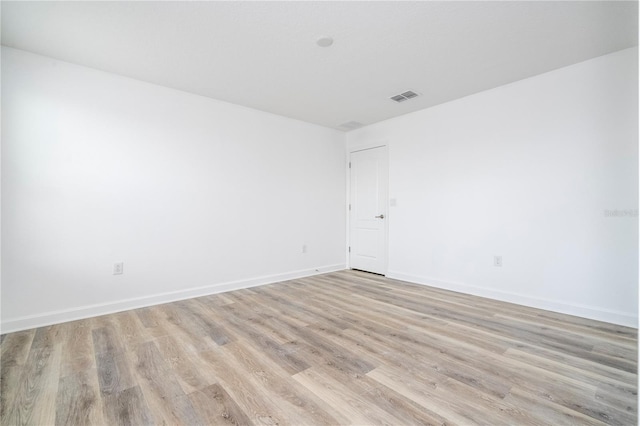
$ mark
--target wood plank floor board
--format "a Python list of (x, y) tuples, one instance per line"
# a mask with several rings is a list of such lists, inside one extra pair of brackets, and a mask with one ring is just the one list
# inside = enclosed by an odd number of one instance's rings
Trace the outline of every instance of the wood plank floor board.
[[(33, 335), (28, 354), (23, 366), (20, 370), (20, 376), (14, 387), (8, 388), (7, 392), (14, 395), (9, 395), (10, 405), (3, 413), (2, 424), (41, 424), (47, 422), (52, 422), (55, 415), (55, 406), (59, 374), (60, 376), (62, 344), (62, 325), (54, 325), (36, 329)], [(7, 338), (3, 344), (10, 342)]]
[(15, 390), (19, 385), (19, 381), (23, 373), (23, 368), (28, 356), (35, 333), (35, 330), (28, 330), (15, 333), (7, 334), (2, 343), (0, 357), (0, 419), (6, 418), (9, 408), (13, 406), (16, 394)]
[(189, 318), (181, 316), (181, 311), (176, 307), (170, 305), (172, 304), (166, 304), (157, 307), (157, 313), (155, 320), (157, 325), (152, 328), (154, 330), (163, 330), (163, 332), (159, 332), (157, 336), (170, 335), (181, 342), (179, 343), (187, 350), (194, 352), (208, 350), (218, 346), (205, 331)]
[(148, 395), (145, 391), (145, 387), (152, 390), (153, 394), (157, 395), (159, 400), (165, 400), (170, 399), (184, 395), (184, 392), (175, 378), (170, 368), (168, 361), (164, 358), (154, 342), (147, 342), (139, 345), (129, 353), (129, 360), (130, 364), (134, 365), (134, 373), (137, 383), (143, 386), (143, 394)]
[(11, 390), (15, 395), (5, 417), (1, 420), (1, 424), (16, 425), (46, 424), (55, 422), (56, 399), (61, 358), (61, 345), (45, 344), (40, 347), (32, 347), (24, 367), (19, 381), (16, 388)]
[(111, 425), (126, 426), (137, 426), (154, 425), (154, 421), (149, 408), (146, 402), (139, 386), (135, 386), (103, 397), (103, 414), (107, 424)]
[(293, 376), (299, 383), (336, 410), (339, 414), (347, 419), (354, 424), (397, 424), (398, 420), (393, 414), (385, 411), (374, 404), (363, 394), (359, 394), (351, 392), (344, 382), (342, 383), (316, 370), (315, 368), (311, 368)]
[(466, 404), (456, 396), (447, 394), (443, 395), (438, 390), (442, 382), (437, 383), (417, 380), (407, 381), (404, 373), (396, 369), (383, 366), (371, 371), (367, 375), (385, 386), (389, 388), (422, 406), (426, 409), (439, 414), (452, 423), (461, 425), (470, 424), (480, 424), (484, 423), (481, 418), (479, 419), (470, 412)]
[[(564, 341), (560, 334), (549, 332), (545, 336), (544, 332), (527, 330), (521, 327), (512, 327), (507, 323), (500, 323), (494, 319), (466, 318), (461, 313), (445, 311), (440, 308), (423, 307), (413, 302), (403, 302), (405, 306), (410, 306), (415, 310), (463, 324), (476, 329), (502, 334), (509, 338), (553, 350), (575, 355), (581, 358), (590, 359), (599, 364), (611, 366), (615, 368), (630, 372), (636, 372), (636, 361), (604, 355), (592, 351), (593, 345), (582, 343), (569, 334)], [(388, 298), (387, 302), (392, 304), (392, 299)]]
[(552, 425), (590, 425), (619, 424), (617, 419), (611, 422), (605, 422), (572, 410), (547, 399), (542, 399), (516, 387), (505, 399), (506, 403), (520, 408), (534, 414), (539, 420), (533, 424)]
[[(293, 306), (289, 306), (286, 300), (282, 296), (282, 292), (272, 292), (267, 289), (264, 291), (258, 288), (260, 298), (253, 297), (253, 300), (258, 300), (259, 306), (254, 307), (257, 309), (266, 308), (279, 318), (286, 317), (289, 322), (296, 323), (297, 326), (302, 327), (317, 321), (317, 318), (304, 310)], [(255, 296), (255, 294), (244, 293), (240, 292), (233, 292), (230, 296), (238, 303), (243, 303), (245, 297)], [(276, 310), (275, 306), (279, 306)]]
[(474, 355), (482, 363), (477, 367), (483, 369), (484, 375), (492, 375), (498, 379), (512, 382), (518, 387), (544, 398), (552, 399), (556, 403), (571, 408), (576, 411), (588, 414), (595, 418), (611, 416), (615, 418), (619, 417), (631, 421), (627, 414), (619, 411), (616, 407), (608, 404), (603, 404), (595, 398), (597, 387), (572, 378), (566, 377), (550, 371), (545, 371), (521, 362), (513, 362), (507, 358), (501, 359), (500, 368), (492, 363), (494, 358), (488, 354), (483, 354), (479, 351)]
[[(518, 312), (517, 314), (511, 311), (505, 311), (505, 313), (496, 312), (495, 317), (506, 322), (516, 321), (532, 322), (538, 324), (542, 328), (549, 328), (556, 329), (561, 333), (570, 333), (574, 336), (580, 336), (586, 339), (594, 339), (594, 344), (602, 344), (604, 341), (604, 348), (616, 348), (625, 350), (629, 350), (629, 343), (633, 342), (635, 337), (628, 335), (620, 335), (615, 333), (602, 331), (581, 325), (575, 325), (568, 323), (564, 323), (560, 326), (558, 320), (551, 320), (540, 316), (524, 314)], [(638, 352), (636, 347), (635, 352)]]
[(212, 350), (202, 352), (201, 354), (218, 377), (218, 382), (242, 410), (251, 421), (251, 423), (262, 425), (284, 425), (293, 423), (281, 409), (260, 388), (256, 387), (255, 382), (249, 380), (242, 369), (234, 369), (231, 363), (236, 361), (228, 359), (222, 348)]
[(104, 352), (106, 353), (96, 354), (96, 361), (98, 378), (100, 391), (102, 395), (108, 395), (118, 393), (136, 385), (132, 372), (132, 367), (125, 353), (121, 352)]
[(6, 337), (5, 338), (2, 343), (1, 347), (0, 358), (2, 361), (2, 367), (5, 368), (24, 365), (29, 353), (35, 334), (35, 329), (24, 331), (2, 335)]
[(162, 305), (158, 306), (137, 309), (130, 312), (135, 314), (142, 325), (146, 334), (153, 337), (161, 337), (170, 334), (163, 325), (163, 314), (161, 310)]
[[(295, 322), (290, 321), (288, 317), (283, 316), (280, 320), (280, 325), (286, 328), (300, 340), (304, 341), (306, 345), (312, 347), (314, 351), (322, 353), (325, 359), (331, 358), (342, 368), (364, 374), (372, 369), (373, 366), (360, 359), (352, 353), (344, 348), (333, 345), (331, 341), (322, 337), (307, 327), (298, 326)], [(286, 299), (281, 298), (279, 303), (288, 303)]]
[(593, 386), (597, 388), (596, 398), (626, 411), (630, 410), (629, 402), (637, 397), (637, 387), (635, 383), (631, 384), (620, 381), (589, 370), (578, 368), (572, 365), (561, 363), (514, 349), (510, 349), (505, 353), (505, 357), (519, 360), (529, 365), (544, 369), (551, 374), (560, 374), (568, 378), (572, 378), (579, 381)]
[(427, 301), (417, 301), (413, 298), (400, 297), (396, 294), (387, 294), (377, 294), (374, 299), (390, 304), (399, 305), (411, 310), (453, 322), (457, 322), (477, 328), (500, 333), (521, 340), (535, 342), (539, 345), (543, 344), (548, 347), (564, 350), (576, 349), (586, 352), (594, 348), (591, 344), (585, 343), (569, 334), (561, 337), (548, 332), (544, 333), (527, 324), (507, 324), (495, 319), (493, 314), (487, 316), (477, 310), (470, 309), (463, 312), (458, 308), (456, 309)]
[[(425, 326), (424, 315), (419, 313), (396, 306), (387, 304), (380, 306), (373, 304), (363, 305), (359, 304), (356, 295), (335, 291), (332, 295), (318, 294), (313, 292), (313, 287), (307, 286), (298, 286), (292, 290), (292, 294), (297, 294), (303, 297), (311, 298), (323, 306), (329, 305), (335, 308), (362, 318), (385, 325), (391, 325), (396, 328), (403, 329), (411, 325)], [(446, 322), (433, 318), (429, 324), (447, 326)]]
[[(371, 365), (380, 365), (378, 364), (389, 362), (389, 359), (381, 349), (385, 350), (388, 348), (381, 348), (352, 335), (348, 333), (348, 330), (342, 330), (333, 328), (329, 326), (312, 324), (307, 327), (315, 333), (332, 341), (344, 348), (348, 349), (364, 361)], [(305, 347), (298, 345), (298, 350), (302, 349), (301, 355), (309, 352), (310, 347)]]
[(334, 345), (332, 341), (324, 337), (307, 327), (302, 328), (298, 328), (291, 324), (287, 324), (294, 330), (306, 347), (310, 347), (317, 353), (321, 354), (322, 358), (344, 370), (351, 371), (361, 374), (364, 374), (374, 368), (374, 366), (362, 359), (351, 351), (345, 348)]
[[(310, 289), (298, 285), (290, 289), (288, 293), (289, 300), (304, 300), (304, 306), (316, 315), (321, 320), (324, 316), (329, 316), (333, 319), (331, 321), (320, 321), (320, 324), (326, 324), (338, 329), (344, 330), (353, 326), (354, 322), (361, 320), (367, 319), (369, 323), (374, 322), (384, 326), (392, 326), (399, 329), (406, 329), (408, 321), (405, 315), (402, 320), (393, 316), (392, 312), (387, 312), (383, 315), (372, 315), (370, 310), (366, 309), (359, 310), (354, 304), (347, 299), (342, 301), (339, 292), (331, 296), (315, 293)], [(341, 319), (337, 322), (335, 318)]]
[(205, 424), (216, 425), (227, 425), (242, 426), (254, 424), (245, 413), (222, 387), (216, 383), (189, 394), (192, 404), (203, 420)]
[(179, 341), (168, 335), (157, 338), (154, 341), (182, 389), (185, 394), (189, 394), (198, 390), (203, 389), (217, 382), (217, 377), (208, 369), (206, 364), (202, 360), (196, 353), (185, 350), (179, 342)]
[[(494, 317), (506, 317), (526, 319), (535, 324), (552, 326), (558, 324), (558, 319), (562, 324), (563, 331), (575, 331), (580, 335), (586, 335), (595, 334), (607, 340), (634, 340), (636, 336), (635, 330), (626, 328), (620, 329), (610, 324), (568, 315), (560, 314), (519, 305), (514, 305), (486, 298), (476, 297), (477, 303), (472, 303), (475, 308), (481, 307), (494, 313)], [(469, 304), (468, 295), (435, 288), (430, 288), (429, 299), (435, 301), (461, 307), (466, 309)], [(394, 292), (414, 296), (424, 294), (424, 286), (404, 283), (401, 287), (393, 286)], [(392, 283), (399, 281), (391, 280), (386, 280)]]
[(339, 310), (334, 307), (321, 304), (315, 299), (312, 298), (301, 300), (287, 291), (282, 298), (286, 304), (286, 306), (302, 309), (311, 314), (316, 318), (316, 321), (309, 323), (319, 323), (326, 324), (332, 327), (343, 330), (349, 328), (351, 325), (351, 319), (349, 315)]
[(374, 405), (388, 413), (392, 413), (396, 419), (395, 424), (410, 425), (444, 425), (449, 423), (446, 418), (442, 417), (438, 413), (431, 411), (411, 400), (383, 385), (379, 385), (363, 395), (366, 401)]
[[(225, 321), (230, 325), (227, 328), (237, 335), (237, 339), (241, 339), (260, 349), (264, 354), (284, 369), (290, 374), (294, 374), (310, 367), (309, 364), (295, 354), (296, 350), (284, 346), (271, 338), (272, 333), (269, 327), (258, 319), (253, 319), (250, 321), (240, 313), (240, 318), (231, 317)], [(254, 327), (260, 323), (260, 328)]]
[(83, 425), (100, 424), (104, 423), (103, 412), (103, 406), (97, 378), (97, 372), (93, 369), (63, 376), (61, 376), (58, 388), (56, 403), (55, 425)]
[[(464, 305), (484, 306), (495, 312), (509, 312), (517, 317), (529, 316), (532, 323), (547, 324), (556, 324), (560, 323), (570, 331), (578, 327), (586, 333), (601, 333), (609, 339), (629, 339), (637, 342), (637, 329), (626, 327), (621, 327), (617, 325), (570, 315), (502, 302), (497, 300), (474, 296), (472, 300), (465, 294), (432, 287), (428, 287), (429, 300), (438, 297), (460, 302)], [(391, 285), (400, 292), (409, 289), (417, 290), (420, 294), (425, 295), (425, 286), (384, 278), (383, 285)], [(358, 273), (355, 271), (343, 271), (336, 274), (347, 274)]]
[[(478, 297), (474, 297), (474, 301), (470, 301), (468, 295), (435, 288), (428, 288), (428, 299), (451, 303), (456, 303), (464, 307), (472, 306), (476, 308), (481, 306), (497, 314), (504, 312), (516, 318), (529, 317), (532, 323), (552, 325), (560, 322), (566, 331), (578, 330), (579, 334), (591, 334), (595, 333), (606, 339), (625, 339), (632, 342), (637, 341), (637, 330), (626, 327), (619, 327), (615, 325), (598, 321), (517, 305), (501, 302), (496, 300)], [(339, 277), (334, 278), (337, 283), (346, 283), (348, 289), (348, 278), (344, 279), (344, 275), (356, 274), (359, 279), (365, 279), (371, 282), (376, 282), (387, 290), (391, 289), (397, 293), (407, 292), (411, 294), (420, 294), (425, 295), (425, 286), (389, 279), (377, 277), (363, 277), (364, 273), (356, 271), (345, 271), (336, 273)], [(368, 291), (378, 292), (380, 290), (372, 286)], [(394, 284), (401, 284), (400, 286)]]
[[(469, 339), (467, 335), (461, 336), (456, 340), (451, 338), (451, 331), (449, 328), (445, 329), (440, 328), (436, 325), (429, 324), (428, 326), (423, 324), (420, 328), (410, 325), (404, 325), (400, 320), (394, 321), (382, 315), (372, 316), (365, 312), (357, 311), (357, 318), (351, 317), (352, 330), (360, 325), (363, 329), (370, 330), (376, 330), (383, 335), (392, 335), (398, 331), (410, 334), (412, 339), (419, 334), (424, 334), (425, 339), (417, 343), (423, 343), (427, 344), (437, 336), (441, 338), (448, 337), (447, 345), (455, 350), (455, 346), (456, 342), (464, 342), (465, 346), (469, 347)], [(479, 338), (472, 346), (476, 346), (494, 351), (497, 353), (502, 353), (507, 349), (506, 345), (497, 346), (485, 343), (487, 339), (481, 342)], [(434, 349), (440, 351), (440, 348), (445, 345), (436, 343)], [(354, 312), (353, 308), (343, 305), (342, 309)]]
[(202, 421), (197, 414), (172, 371), (167, 360), (162, 355), (155, 342), (146, 342), (140, 344), (127, 353), (128, 363), (133, 366), (133, 376), (145, 399), (155, 424), (202, 424)]
[(343, 384), (350, 389), (352, 394), (363, 394), (377, 387), (379, 385), (373, 381), (364, 373), (350, 368), (342, 363), (340, 359), (317, 350), (314, 347), (303, 344), (300, 350), (300, 354), (305, 356), (310, 360), (314, 370), (333, 380)]
[[(569, 366), (573, 366), (587, 372), (592, 372), (604, 377), (610, 378), (614, 380), (632, 385), (637, 385), (637, 372), (632, 372), (620, 369), (607, 365), (600, 364), (592, 359), (585, 359), (573, 354), (569, 354), (558, 351), (529, 344), (517, 344), (513, 349), (530, 354), (535, 355)], [(508, 354), (512, 349), (508, 349), (507, 352)]]
[(96, 362), (94, 350), (92, 329), (89, 321), (74, 321), (69, 323), (61, 324), (63, 328), (62, 361), (60, 376), (64, 377), (68, 375), (73, 375), (84, 372), (88, 370), (96, 368)]
[(152, 334), (147, 332), (139, 317), (132, 311), (125, 311), (113, 315), (113, 320), (114, 326), (120, 336), (122, 344), (128, 347), (133, 346), (152, 340), (155, 336)]
[(393, 345), (389, 343), (383, 343), (379, 349), (392, 348), (391, 352), (387, 350), (388, 355), (383, 365), (400, 368), (407, 374), (417, 380), (436, 386), (450, 378), (457, 380), (488, 394), (498, 397), (504, 397), (512, 387), (512, 382), (492, 374), (491, 366), (481, 370), (479, 366), (462, 362), (456, 362), (445, 355), (432, 353), (426, 356), (402, 345)]
[(183, 318), (188, 318), (194, 325), (200, 329), (212, 340), (218, 345), (223, 345), (232, 341), (230, 333), (226, 330), (224, 326), (219, 323), (217, 323), (201, 313), (198, 307), (199, 305), (193, 301), (188, 300), (177, 302), (175, 304), (179, 310), (180, 314)]
[(282, 409), (295, 424), (311, 423), (316, 424), (337, 424), (341, 422), (327, 412), (332, 408), (327, 406), (320, 400), (311, 395), (301, 391), (300, 386), (287, 371), (267, 358), (261, 356), (260, 351), (242, 342), (238, 342), (221, 349), (230, 355), (228, 358), (233, 360), (235, 366), (246, 372), (246, 377), (253, 382), (255, 387), (270, 395), (271, 400)]
[(478, 420), (485, 418), (484, 423), (489, 424), (518, 424), (543, 423), (536, 414), (504, 402), (504, 398), (498, 398), (492, 395), (479, 391), (466, 383), (453, 379), (448, 379), (440, 385), (438, 390), (447, 395), (454, 395), (465, 403), (469, 408), (474, 419)]
[(109, 325), (95, 329), (92, 332), (94, 351), (98, 355), (105, 353), (114, 352), (124, 352), (124, 347), (122, 341), (122, 337), (113, 326)]
[(341, 271), (280, 283), (197, 298), (4, 335), (0, 340), (0, 424), (90, 424), (141, 425), (145, 424), (308, 425), (348, 424), (547, 425), (636, 425), (638, 419), (637, 330), (619, 326), (408, 283), (358, 271)]
[[(567, 340), (566, 343), (577, 345), (590, 351), (594, 355), (604, 357), (597, 362), (609, 365), (620, 363), (620, 365), (628, 365), (629, 370), (633, 371), (635, 364), (632, 360), (637, 358), (637, 347), (631, 347), (627, 344), (621, 344), (614, 342), (601, 343), (601, 339), (596, 337), (572, 332), (568, 332), (559, 327), (547, 325), (531, 326), (523, 325), (519, 327), (526, 327), (530, 330), (539, 334), (552, 335), (558, 340), (562, 340), (563, 336), (570, 336), (571, 340)], [(516, 324), (524, 324), (526, 321), (514, 318), (511, 316), (505, 318), (509, 324), (516, 326)], [(497, 314), (494, 318), (501, 319)], [(607, 358), (607, 362), (602, 361)]]

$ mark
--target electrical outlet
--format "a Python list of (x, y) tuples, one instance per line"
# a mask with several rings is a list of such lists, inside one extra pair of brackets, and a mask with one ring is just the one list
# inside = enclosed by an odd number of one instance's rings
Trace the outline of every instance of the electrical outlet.
[(494, 266), (498, 267), (502, 267), (503, 263), (502, 262), (502, 256), (494, 256)]
[(302, 247), (302, 253), (307, 253), (307, 246), (305, 243)]
[(123, 262), (119, 262), (114, 264), (113, 275), (118, 275), (123, 274)]

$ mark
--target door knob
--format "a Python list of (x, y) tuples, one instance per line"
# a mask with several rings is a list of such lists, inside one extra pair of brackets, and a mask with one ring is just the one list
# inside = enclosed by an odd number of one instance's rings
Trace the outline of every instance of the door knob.
[(384, 214), (379, 215), (374, 217), (377, 218), (384, 219), (385, 215), (384, 217)]

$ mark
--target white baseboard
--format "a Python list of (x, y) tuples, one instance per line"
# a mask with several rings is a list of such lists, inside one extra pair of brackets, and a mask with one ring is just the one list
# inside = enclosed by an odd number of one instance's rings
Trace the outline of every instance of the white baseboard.
[(389, 278), (425, 285), (447, 290), (489, 298), (530, 307), (576, 316), (635, 328), (638, 329), (638, 317), (637, 313), (627, 313), (607, 310), (595, 307), (567, 303), (544, 299), (513, 293), (494, 290), (489, 289), (466, 284), (446, 282), (419, 276), (415, 276), (389, 270), (386, 276)]
[(346, 268), (346, 264), (337, 264), (278, 274), (217, 284), (172, 292), (168, 292), (144, 297), (128, 299), (110, 303), (89, 305), (65, 310), (53, 311), (40, 314), (4, 320), (0, 325), (0, 330), (2, 334), (87, 318), (166, 303), (235, 290), (253, 287), (342, 270)]

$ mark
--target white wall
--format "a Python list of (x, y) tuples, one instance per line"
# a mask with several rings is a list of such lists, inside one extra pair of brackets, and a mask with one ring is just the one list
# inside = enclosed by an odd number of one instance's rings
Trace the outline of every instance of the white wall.
[[(241, 287), (345, 268), (345, 189), (344, 136), (341, 132), (58, 61), (14, 49), (2, 48), (2, 332)], [(124, 275), (112, 276), (113, 263), (124, 261)]]
[[(332, 130), (61, 62), (9, 48), (2, 48), (2, 332), (225, 290), (343, 268), (345, 260), (345, 174), (343, 133)], [(627, 325), (637, 325), (638, 261), (638, 216), (605, 217), (605, 210), (631, 211), (638, 208), (638, 116), (637, 49), (630, 49), (347, 133), (349, 149), (383, 141), (390, 149), (390, 196), (398, 201), (389, 211), (389, 276)], [(115, 261), (125, 261), (125, 275), (113, 276), (111, 270)], [(493, 255), (503, 255), (504, 267), (492, 267)]]
[[(637, 327), (638, 295), (638, 57), (636, 48), (621, 51), (347, 133), (348, 149), (380, 142), (388, 143), (390, 155), (390, 198), (397, 199), (397, 206), (389, 209), (389, 276), (538, 307)], [(605, 210), (619, 210), (633, 216), (605, 217)], [(503, 267), (493, 267), (493, 255), (503, 255)]]

